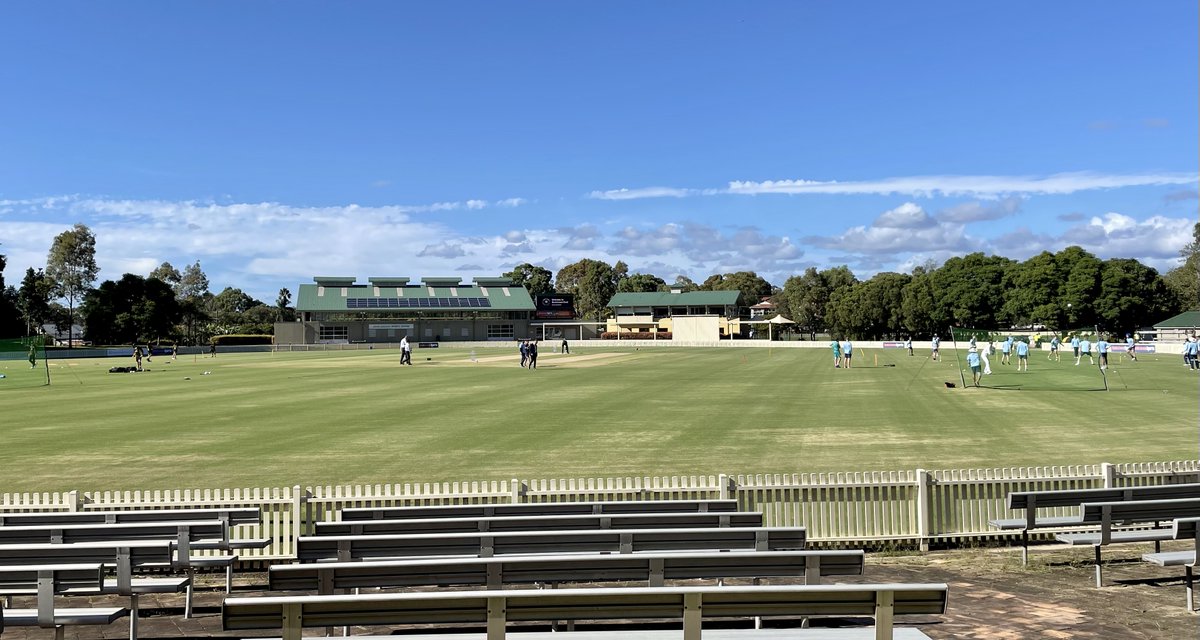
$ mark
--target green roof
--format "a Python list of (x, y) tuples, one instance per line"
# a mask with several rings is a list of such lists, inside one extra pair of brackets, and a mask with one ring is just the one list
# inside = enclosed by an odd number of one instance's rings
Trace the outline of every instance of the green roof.
[(1200, 327), (1200, 310), (1194, 310), (1182, 313), (1155, 324), (1155, 329), (1168, 328), (1195, 328)]
[[(320, 282), (329, 284), (301, 284), (297, 293), (296, 310), (303, 312), (362, 312), (391, 313), (408, 310), (425, 313), (441, 311), (479, 310), (486, 311), (534, 311), (536, 306), (524, 286), (482, 286), (475, 284), (452, 286), (409, 285), (405, 286), (380, 286), (383, 281), (399, 282), (404, 278), (371, 278), (372, 285), (353, 284), (353, 278), (319, 278)], [(437, 306), (413, 305), (411, 301), (434, 299), (442, 300)], [(449, 278), (435, 280), (448, 283), (459, 279)], [(426, 278), (427, 283), (436, 279)], [(397, 305), (396, 300), (406, 301)]]
[(720, 291), (696, 291), (679, 293), (661, 292), (654, 292), (634, 293), (628, 292), (616, 293), (607, 306), (611, 308), (630, 307), (667, 307), (690, 306), (736, 306), (739, 294), (738, 290), (722, 290)]

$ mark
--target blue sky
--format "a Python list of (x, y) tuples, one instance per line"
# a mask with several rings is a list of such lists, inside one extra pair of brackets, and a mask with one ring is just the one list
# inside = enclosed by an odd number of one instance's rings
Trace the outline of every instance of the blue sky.
[(374, 276), (495, 275), (525, 261), (556, 269), (587, 256), (667, 278), (753, 269), (777, 285), (805, 268), (847, 264), (862, 278), (978, 250), (1019, 259), (1076, 243), (1103, 257), (1133, 257), (1169, 269), (1197, 219), (1198, 123), (1197, 3), (1181, 0), (1150, 3), (520, 2), (228, 2), (0, 3), (0, 252), (9, 257), (5, 280), (18, 283), (26, 267), (42, 267), (53, 236), (81, 221), (96, 231), (101, 280), (199, 260), (215, 291), (235, 285), (264, 300), (317, 275)]

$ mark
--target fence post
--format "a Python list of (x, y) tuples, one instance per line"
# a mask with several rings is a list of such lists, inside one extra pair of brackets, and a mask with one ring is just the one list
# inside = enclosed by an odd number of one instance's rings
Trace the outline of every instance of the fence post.
[(730, 489), (730, 480), (728, 476), (722, 473), (718, 476), (719, 498), (725, 500), (729, 499)]
[(516, 478), (511, 479), (510, 491), (511, 489), (510, 503), (516, 504), (524, 501), (523, 499), (526, 494), (526, 490), (524, 484)]
[(68, 507), (70, 512), (79, 512), (82, 507), (82, 502), (80, 496), (80, 492), (77, 490), (72, 490), (67, 494), (68, 502)]
[(1112, 463), (1104, 462), (1101, 465), (1101, 471), (1103, 483), (1103, 488), (1115, 488), (1116, 484), (1116, 467)]
[(931, 477), (928, 471), (923, 469), (916, 469), (918, 534), (920, 550), (924, 552), (929, 551), (931, 531), (931, 515), (930, 511), (931, 497)]
[(293, 557), (298, 557), (298, 546), (297, 541), (299, 537), (303, 535), (304, 516), (304, 509), (307, 502), (306, 493), (300, 485), (294, 485), (292, 489), (292, 504), (291, 502), (292, 520), (291, 553)]

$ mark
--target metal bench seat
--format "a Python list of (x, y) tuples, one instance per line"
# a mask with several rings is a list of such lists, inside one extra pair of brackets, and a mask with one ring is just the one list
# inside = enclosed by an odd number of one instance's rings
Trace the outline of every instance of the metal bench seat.
[(319, 536), (298, 538), (298, 559), (303, 562), (401, 558), (421, 556), (429, 557), (521, 555), (553, 553), (629, 553), (659, 551), (748, 550), (801, 550), (806, 544), (806, 530), (802, 527), (592, 530), (497, 533), (462, 533), (407, 535)]
[[(1056, 528), (1083, 525), (1082, 519), (1077, 515), (1068, 516), (1046, 516), (1036, 518), (1033, 523), (1033, 528)], [(989, 520), (989, 525), (1006, 530), (1017, 530), (1029, 528), (1029, 521), (1024, 518), (1010, 518)]]
[(506, 585), (539, 583), (640, 582), (659, 587), (669, 580), (782, 577), (795, 578), (803, 576), (806, 584), (819, 584), (823, 575), (863, 575), (864, 557), (863, 551), (737, 551), (731, 552), (559, 555), (520, 557), (466, 558), (380, 562), (351, 562), (278, 565), (270, 568), (269, 581), (271, 591), (308, 590), (330, 595), (337, 589), (471, 586), (499, 589)]
[[(52, 623), (48, 626), (77, 625), (88, 625), (109, 624), (129, 614), (129, 609), (121, 607), (97, 607), (93, 608), (54, 608)], [(8, 626), (47, 626), (39, 622), (37, 609), (4, 609), (4, 623)]]
[(447, 518), (540, 515), (643, 513), (738, 511), (737, 501), (732, 499), (712, 499), (708, 500), (650, 500), (628, 501), (581, 501), (530, 503), (499, 503), (491, 504), (388, 507), (344, 508), (340, 511), (340, 521), (358, 520), (414, 518)]
[(316, 536), (341, 535), (374, 535), (444, 533), (545, 531), (556, 530), (701, 528), (722, 527), (763, 527), (763, 514), (759, 512), (669, 512), (665, 513), (638, 513), (499, 516), (452, 518), (414, 518), (362, 520), (317, 523), (315, 529)]
[[(703, 640), (877, 640), (875, 628), (788, 628), (748, 629), (703, 629)], [(514, 630), (507, 635), (514, 640), (680, 640), (679, 630), (639, 629), (634, 630), (624, 629), (577, 631), (528, 631)], [(487, 640), (487, 633), (477, 632), (449, 634), (406, 634), (402, 636), (390, 635), (360, 635), (348, 636), (356, 640), (376, 639), (386, 640)], [(922, 631), (913, 627), (893, 627), (891, 640), (932, 640)], [(255, 638), (252, 640), (283, 640), (280, 638)]]
[(662, 619), (682, 620), (683, 640), (700, 640), (702, 620), (772, 616), (869, 616), (875, 619), (874, 637), (881, 640), (892, 639), (895, 615), (944, 615), (948, 596), (946, 584), (858, 584), (854, 585), (719, 587), (657, 587), (528, 590), (452, 591), (346, 596), (311, 596), (247, 598), (226, 598), (221, 610), (224, 630), (283, 629), (283, 640), (300, 640), (303, 628), (358, 625), (456, 625), (486, 624), (487, 640), (504, 640), (509, 622)]
[[(1133, 530), (1116, 530), (1109, 533), (1107, 544), (1131, 543), (1140, 542), (1159, 542), (1172, 539), (1170, 529), (1135, 529)], [(1088, 533), (1068, 533), (1058, 534), (1054, 537), (1060, 542), (1072, 546), (1091, 545), (1095, 546), (1104, 544), (1102, 534), (1098, 531)]]

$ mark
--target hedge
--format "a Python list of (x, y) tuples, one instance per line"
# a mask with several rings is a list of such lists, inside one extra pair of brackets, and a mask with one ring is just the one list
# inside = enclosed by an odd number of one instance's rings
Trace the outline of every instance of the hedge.
[(672, 332), (660, 332), (656, 333), (644, 332), (603, 332), (600, 337), (607, 340), (614, 340), (618, 339), (625, 340), (663, 340), (672, 338)]
[(220, 346), (245, 345), (269, 345), (273, 343), (273, 336), (269, 335), (243, 334), (228, 334), (214, 336), (210, 339), (210, 343)]

